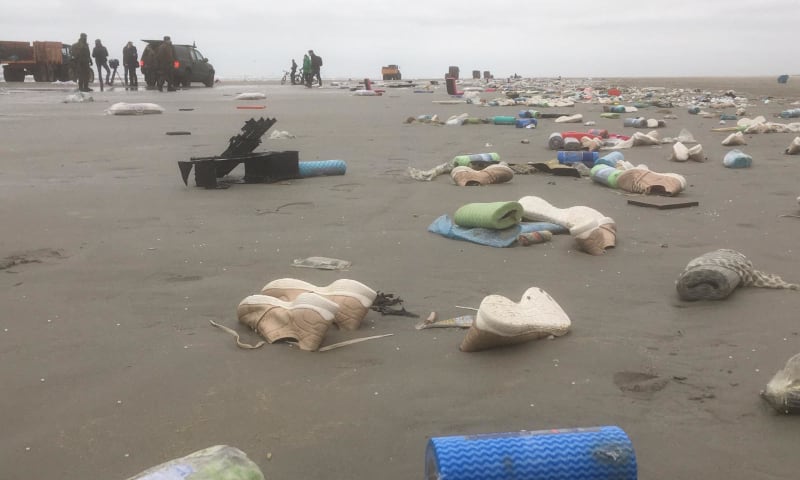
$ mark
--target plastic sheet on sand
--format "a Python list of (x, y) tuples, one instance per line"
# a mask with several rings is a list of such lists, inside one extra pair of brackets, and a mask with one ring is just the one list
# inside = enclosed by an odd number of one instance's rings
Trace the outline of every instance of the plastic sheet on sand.
[(510, 247), (515, 243), (519, 234), (547, 230), (554, 234), (569, 233), (566, 228), (552, 223), (544, 222), (523, 222), (507, 229), (499, 230), (480, 228), (466, 228), (460, 227), (454, 223), (450, 216), (445, 214), (434, 220), (428, 228), (429, 232), (436, 233), (445, 237), (495, 247)]

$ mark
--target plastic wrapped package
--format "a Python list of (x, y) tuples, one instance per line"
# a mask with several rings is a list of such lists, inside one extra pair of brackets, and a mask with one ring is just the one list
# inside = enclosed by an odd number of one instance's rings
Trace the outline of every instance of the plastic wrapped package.
[(129, 480), (264, 480), (264, 476), (258, 466), (246, 456), (246, 454), (236, 448), (225, 445), (217, 445), (193, 453), (183, 457), (160, 464), (128, 479)]

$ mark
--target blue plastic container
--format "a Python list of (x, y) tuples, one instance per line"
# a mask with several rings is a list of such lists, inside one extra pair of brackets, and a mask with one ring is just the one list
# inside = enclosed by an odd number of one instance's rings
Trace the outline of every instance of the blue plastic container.
[(580, 151), (557, 151), (557, 158), (560, 164), (571, 165), (578, 162), (585, 164), (587, 167), (592, 168), (599, 156), (598, 152)]
[(799, 118), (800, 116), (800, 109), (788, 109), (790, 110), (785, 110), (780, 113), (780, 117), (783, 118)]
[(537, 119), (533, 118), (520, 118), (516, 120), (516, 128), (536, 128), (538, 124)]
[(323, 160), (319, 161), (302, 161), (298, 162), (299, 172), (301, 178), (304, 178), (318, 176), (325, 176), (344, 175), (346, 172), (346, 163), (342, 160)]
[(595, 164), (603, 164), (612, 167), (616, 167), (617, 162), (624, 160), (624, 156), (622, 152), (618, 151), (614, 151), (609, 153), (604, 156), (597, 159)]
[(723, 163), (725, 167), (732, 168), (747, 168), (751, 167), (752, 163), (752, 157), (749, 155), (737, 149), (735, 149), (726, 153), (723, 159)]
[(629, 438), (623, 430), (615, 426), (518, 432), (465, 436), (435, 437), (429, 440), (426, 451), (425, 479), (471, 480), (637, 480), (637, 463), (634, 449)]
[(591, 171), (590, 176), (593, 181), (615, 189), (618, 188), (617, 180), (619, 176), (623, 171), (603, 164), (596, 164)]

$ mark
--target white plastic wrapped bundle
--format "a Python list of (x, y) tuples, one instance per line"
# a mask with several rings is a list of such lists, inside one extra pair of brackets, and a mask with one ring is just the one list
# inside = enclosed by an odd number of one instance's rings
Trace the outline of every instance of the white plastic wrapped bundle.
[(244, 93), (240, 93), (233, 99), (238, 100), (256, 100), (265, 99), (266, 95), (262, 93), (254, 92), (248, 92)]
[(106, 110), (106, 114), (113, 115), (135, 115), (156, 114), (160, 114), (164, 112), (164, 109), (159, 105), (152, 103), (130, 103), (120, 102), (112, 105)]

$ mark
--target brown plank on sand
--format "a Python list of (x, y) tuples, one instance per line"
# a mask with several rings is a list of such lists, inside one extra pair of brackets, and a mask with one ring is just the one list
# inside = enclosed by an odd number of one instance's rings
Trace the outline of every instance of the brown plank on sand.
[(639, 199), (629, 199), (627, 203), (633, 205), (647, 207), (651, 207), (659, 209), (670, 209), (683, 208), (695, 206), (699, 206), (699, 202), (689, 200), (667, 197), (647, 197)]

